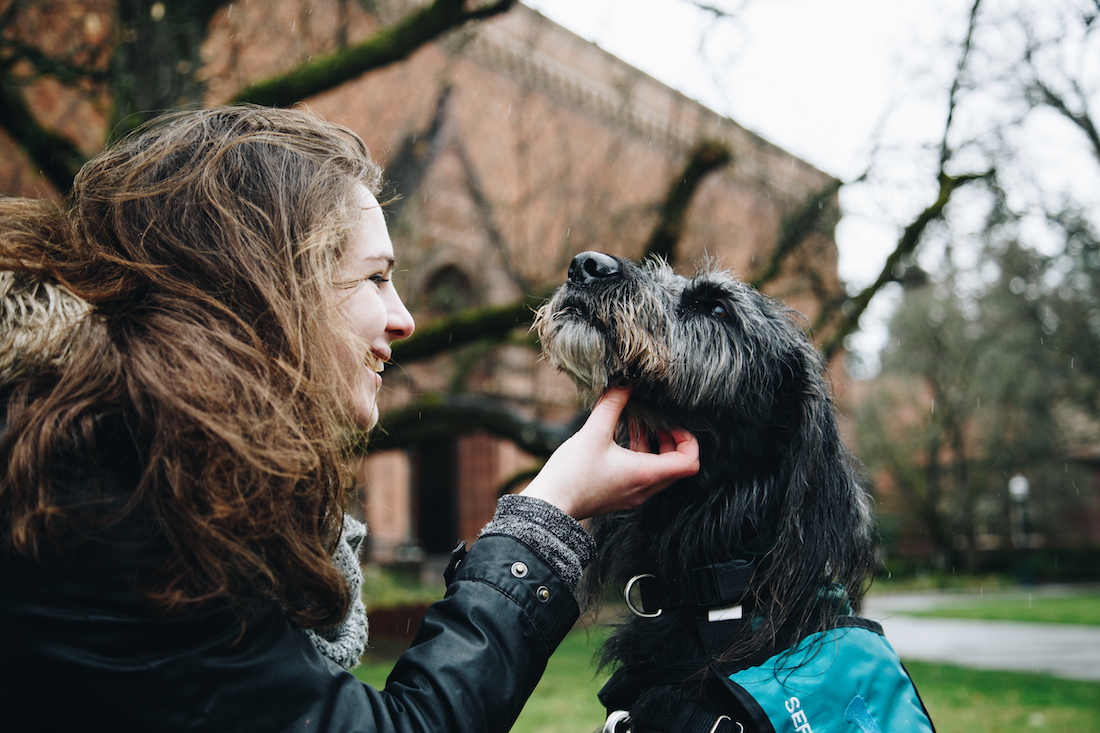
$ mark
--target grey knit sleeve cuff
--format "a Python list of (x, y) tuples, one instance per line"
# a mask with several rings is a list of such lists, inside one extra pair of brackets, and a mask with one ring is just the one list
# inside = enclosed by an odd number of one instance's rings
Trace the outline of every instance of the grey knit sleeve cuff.
[(508, 494), (500, 498), (494, 517), (483, 529), (479, 536), (502, 535), (515, 537), (541, 556), (569, 588), (575, 588), (580, 578), (583, 567), (595, 556), (596, 544), (580, 523), (556, 507), (540, 499), (526, 496)]

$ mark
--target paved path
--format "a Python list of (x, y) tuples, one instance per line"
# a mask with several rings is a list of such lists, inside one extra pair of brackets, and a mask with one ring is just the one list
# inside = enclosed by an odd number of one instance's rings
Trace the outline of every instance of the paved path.
[(1072, 625), (909, 617), (898, 614), (957, 602), (978, 600), (978, 596), (931, 594), (872, 594), (865, 601), (861, 614), (881, 623), (888, 639), (903, 660), (908, 659), (941, 662), (976, 668), (1045, 673), (1060, 677), (1100, 681), (1100, 626)]

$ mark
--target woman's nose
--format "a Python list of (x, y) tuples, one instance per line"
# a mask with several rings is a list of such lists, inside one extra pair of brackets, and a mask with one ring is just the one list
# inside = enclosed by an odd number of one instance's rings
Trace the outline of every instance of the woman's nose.
[(395, 294), (391, 303), (387, 307), (388, 318), (387, 323), (387, 332), (393, 341), (408, 338), (414, 332), (415, 326), (414, 320), (410, 313), (399, 296)]

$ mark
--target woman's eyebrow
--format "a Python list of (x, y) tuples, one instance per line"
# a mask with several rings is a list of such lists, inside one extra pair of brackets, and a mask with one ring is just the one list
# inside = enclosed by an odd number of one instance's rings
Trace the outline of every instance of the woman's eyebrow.
[(393, 256), (377, 255), (364, 257), (359, 264), (370, 265), (377, 263), (383, 263), (386, 267), (387, 270), (392, 270), (395, 266), (395, 260)]

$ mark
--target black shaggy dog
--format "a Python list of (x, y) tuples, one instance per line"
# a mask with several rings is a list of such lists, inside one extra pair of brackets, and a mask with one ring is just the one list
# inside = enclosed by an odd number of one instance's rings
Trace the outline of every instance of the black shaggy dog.
[[(573, 259), (567, 281), (539, 312), (536, 324), (547, 358), (573, 379), (591, 404), (610, 386), (630, 383), (633, 392), (624, 414), (622, 440), (655, 442), (657, 435), (677, 427), (693, 432), (700, 444), (701, 469), (696, 476), (678, 482), (637, 509), (596, 519), (592, 526), (600, 551), (587, 572), (586, 590), (591, 601), (608, 589), (629, 587), (627, 600), (634, 615), (618, 626), (604, 647), (603, 662), (621, 670), (600, 696), (609, 708), (626, 707), (634, 720), (614, 730), (687, 730), (685, 706), (698, 704), (720, 714), (727, 702), (707, 681), (761, 663), (813, 633), (837, 628), (859, 601), (876, 559), (870, 504), (861, 484), (856, 463), (841, 441), (820, 358), (797, 313), (721, 271), (708, 269), (686, 279), (658, 260), (641, 267), (608, 255), (588, 251)], [(712, 730), (750, 730), (753, 726), (721, 718)], [(800, 712), (787, 709), (800, 733), (821, 728), (798, 728)]]

